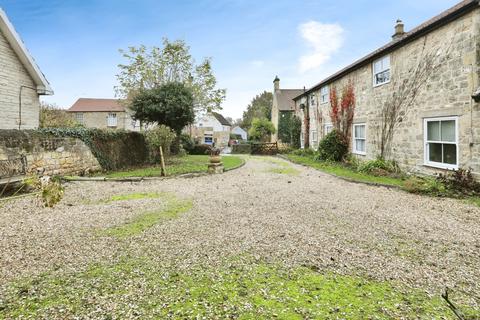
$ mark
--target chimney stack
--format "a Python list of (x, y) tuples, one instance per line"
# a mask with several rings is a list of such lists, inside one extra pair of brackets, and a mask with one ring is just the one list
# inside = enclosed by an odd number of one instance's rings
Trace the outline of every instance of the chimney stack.
[(274, 84), (274, 90), (276, 91), (280, 89), (280, 80), (278, 76), (276, 76), (273, 82)]
[(396, 40), (401, 38), (405, 35), (404, 24), (402, 21), (403, 20), (398, 19), (396, 22), (395, 28), (395, 32), (393, 36), (392, 37), (393, 40)]

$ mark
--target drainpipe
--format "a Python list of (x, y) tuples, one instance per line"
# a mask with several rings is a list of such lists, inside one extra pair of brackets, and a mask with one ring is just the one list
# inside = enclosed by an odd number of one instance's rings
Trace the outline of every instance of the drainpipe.
[(37, 88), (35, 88), (28, 86), (22, 85), (20, 86), (19, 95), (19, 117), (18, 130), (21, 130), (22, 118), (22, 91), (25, 87), (25, 89), (30, 89), (35, 91), (36, 92), (37, 92)]

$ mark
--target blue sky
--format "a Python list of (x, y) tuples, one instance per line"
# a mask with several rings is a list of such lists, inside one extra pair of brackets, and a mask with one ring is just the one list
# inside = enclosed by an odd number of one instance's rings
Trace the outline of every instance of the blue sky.
[(389, 41), (396, 19), (402, 18), (408, 30), (457, 3), (457, 0), (410, 0), (396, 1), (374, 0), (305, 0), (301, 1), (273, 0), (178, 0), (174, 1), (150, 0), (0, 0), (0, 5), (6, 12), (55, 91), (55, 95), (44, 100), (66, 108), (80, 97), (114, 98), (113, 88), (116, 84), (117, 65), (123, 61), (117, 49), (143, 44), (150, 46), (160, 46), (164, 36), (172, 40), (183, 39), (190, 45), (193, 56), (199, 61), (204, 57), (212, 57), (214, 69), (220, 87), (227, 89), (227, 99), (223, 106), (225, 116), (240, 117), (253, 96), (265, 90), (272, 90), (274, 76), (279, 74), (282, 88), (295, 88), (310, 87), (325, 77)]

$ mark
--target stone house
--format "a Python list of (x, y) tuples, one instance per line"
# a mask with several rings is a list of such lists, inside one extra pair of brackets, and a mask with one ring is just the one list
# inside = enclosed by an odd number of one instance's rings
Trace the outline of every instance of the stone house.
[(201, 144), (214, 145), (217, 147), (227, 147), (230, 139), (230, 135), (232, 126), (230, 122), (222, 115), (216, 112), (209, 112), (202, 116), (190, 127), (190, 133), (191, 137), (196, 141), (194, 142)]
[(121, 129), (133, 131), (140, 131), (140, 122), (133, 120), (126, 107), (117, 99), (103, 99), (79, 98), (67, 111), (76, 121), (88, 128), (113, 129)]
[(40, 104), (39, 95), (53, 95), (50, 85), (32, 57), (4, 11), (0, 7), (0, 119), (0, 129), (28, 129), (37, 128), (39, 124)]
[(247, 131), (246, 131), (242, 128), (238, 126), (237, 126), (232, 129), (231, 133), (237, 136), (241, 137), (242, 140), (246, 140), (248, 139), (248, 135)]
[(393, 38), (389, 43), (325, 79), (316, 85), (294, 98), (296, 114), (304, 121), (302, 129), (302, 146), (306, 145), (307, 138), (310, 147), (317, 148), (320, 139), (333, 129), (330, 113), (330, 89), (335, 88), (340, 95), (342, 89), (349, 82), (353, 84), (356, 101), (351, 140), (351, 152), (362, 159), (375, 159), (380, 153), (382, 111), (400, 91), (402, 83), (414, 83), (405, 81), (411, 79), (426, 61), (432, 61), (425, 70), (427, 75), (419, 89), (411, 106), (402, 110), (387, 154), (387, 158), (396, 160), (401, 167), (412, 172), (430, 174), (447, 169), (472, 168), (475, 173), (480, 173), (480, 107), (479, 103), (480, 53), (480, 6), (478, 0), (466, 0), (406, 33), (402, 21), (397, 21)]
[(305, 89), (280, 89), (280, 80), (277, 75), (273, 82), (274, 84), (274, 89), (272, 106), (271, 115), (271, 120), (276, 130), (276, 133), (272, 135), (271, 142), (278, 142), (278, 137), (279, 121), (282, 119), (280, 118), (286, 114), (284, 113), (290, 113), (295, 111), (295, 103), (293, 99), (303, 93)]

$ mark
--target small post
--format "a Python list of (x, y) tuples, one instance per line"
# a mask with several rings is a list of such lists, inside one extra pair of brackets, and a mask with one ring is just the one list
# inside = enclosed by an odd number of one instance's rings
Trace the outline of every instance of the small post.
[(165, 162), (164, 158), (163, 149), (161, 145), (159, 148), (160, 153), (161, 169), (161, 176), (165, 176), (167, 175), (165, 166)]

